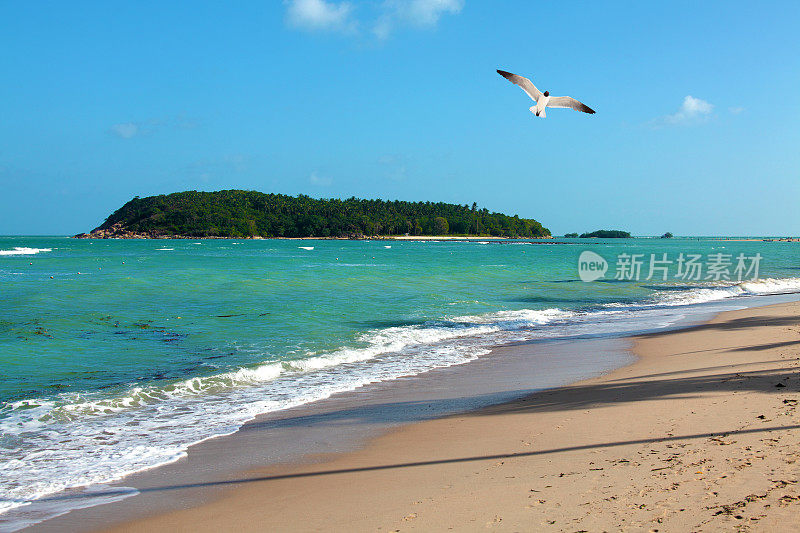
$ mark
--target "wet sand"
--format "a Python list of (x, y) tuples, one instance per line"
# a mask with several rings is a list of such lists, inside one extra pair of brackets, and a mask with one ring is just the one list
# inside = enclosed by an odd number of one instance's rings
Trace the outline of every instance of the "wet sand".
[(115, 527), (114, 531), (323, 530), (373, 531), (524, 530), (578, 531), (583, 530), (684, 531), (743, 530), (766, 531), (800, 531), (800, 412), (796, 409), (800, 394), (800, 302), (723, 313), (709, 323), (691, 329), (636, 337), (633, 350), (640, 358), (634, 364), (595, 378), (470, 412), (405, 425), (376, 438), (363, 449), (327, 457), (302, 465), (253, 469), (206, 502), (193, 507), (129, 521)]

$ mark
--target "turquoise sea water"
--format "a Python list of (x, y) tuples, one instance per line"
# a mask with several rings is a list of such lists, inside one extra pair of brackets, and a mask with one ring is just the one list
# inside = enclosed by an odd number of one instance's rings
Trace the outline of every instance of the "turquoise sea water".
[[(369, 383), (470, 361), (502, 343), (575, 335), (617, 334), (672, 325), (694, 304), (749, 295), (800, 291), (800, 243), (723, 241), (708, 239), (569, 240), (570, 244), (536, 244), (504, 242), (312, 241), (241, 240), (75, 240), (62, 237), (0, 237), (0, 508), (1, 512), (64, 489), (119, 479), (122, 475), (178, 459), (191, 443), (234, 431), (254, 415), (319, 399)], [(761, 256), (758, 281), (675, 279), (675, 264), (666, 279), (646, 279), (650, 254), (675, 260), (680, 253), (702, 255)], [(611, 263), (605, 278), (589, 284), (578, 280), (578, 256), (585, 250), (593, 250)], [(645, 254), (641, 280), (612, 279), (618, 254)]]

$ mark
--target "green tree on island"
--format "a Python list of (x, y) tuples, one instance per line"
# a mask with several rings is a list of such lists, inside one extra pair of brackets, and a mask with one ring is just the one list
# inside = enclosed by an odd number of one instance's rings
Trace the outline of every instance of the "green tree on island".
[(448, 222), (446, 218), (440, 216), (434, 219), (434, 229), (433, 233), (436, 235), (446, 235), (449, 231), (449, 226)]
[(412, 234), (417, 235), (485, 235), (526, 238), (549, 237), (551, 232), (537, 221), (476, 208), (478, 204), (464, 205), (441, 203), (357, 199), (315, 199), (305, 195), (291, 196), (239, 190), (226, 190), (214, 192), (189, 191), (142, 198), (135, 197), (113, 213), (93, 232), (106, 231), (152, 236), (221, 237), (335, 237)]

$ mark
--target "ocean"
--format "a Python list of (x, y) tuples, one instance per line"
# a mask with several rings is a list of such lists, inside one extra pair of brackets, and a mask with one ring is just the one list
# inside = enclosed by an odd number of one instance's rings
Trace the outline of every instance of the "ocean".
[[(708, 302), (735, 302), (742, 297), (800, 292), (799, 243), (700, 238), (544, 241), (540, 243), (506, 241), (170, 240), (77, 240), (64, 237), (0, 237), (0, 514), (70, 488), (106, 483), (183, 457), (191, 444), (233, 432), (257, 415), (304, 404), (370, 384), (473, 361), (500, 345), (545, 339), (620, 335), (674, 326)], [(580, 281), (579, 258), (587, 249), (608, 262), (606, 274), (593, 282)], [(702, 268), (687, 275), (686, 261), (694, 255)]]

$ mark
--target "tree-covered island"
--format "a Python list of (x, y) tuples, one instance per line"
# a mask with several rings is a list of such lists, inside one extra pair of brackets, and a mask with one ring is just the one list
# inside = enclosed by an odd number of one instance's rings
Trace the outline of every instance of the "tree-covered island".
[(579, 238), (630, 238), (632, 237), (630, 232), (619, 230), (597, 230), (597, 231), (586, 233), (581, 234)]
[(366, 236), (430, 235), (445, 236), (488, 236), (518, 238), (533, 238), (550, 237), (550, 231), (537, 221), (479, 209), (474, 202), (472, 206), (443, 203), (354, 199), (315, 199), (305, 195), (293, 196), (238, 190), (226, 190), (214, 192), (189, 191), (141, 198), (135, 197), (110, 215), (103, 224), (89, 233), (75, 236), (81, 238), (293, 238), (309, 237), (330, 238), (362, 238)]

